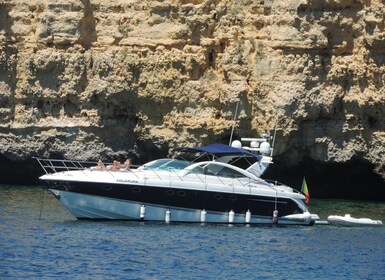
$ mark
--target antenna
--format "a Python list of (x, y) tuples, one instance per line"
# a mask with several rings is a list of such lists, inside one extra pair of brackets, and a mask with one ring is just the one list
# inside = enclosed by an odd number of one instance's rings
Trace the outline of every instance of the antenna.
[(229, 146), (231, 146), (233, 135), (234, 130), (235, 126), (235, 121), (237, 117), (239, 102), (240, 104), (240, 97), (237, 102), (235, 113), (233, 121), (233, 125), (232, 127), (230, 139), (229, 144)]

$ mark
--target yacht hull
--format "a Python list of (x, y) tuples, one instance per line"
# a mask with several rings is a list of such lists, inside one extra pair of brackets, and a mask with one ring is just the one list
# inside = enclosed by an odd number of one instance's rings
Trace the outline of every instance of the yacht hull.
[[(275, 198), (230, 194), (215, 192), (204, 192), (165, 188), (155, 188), (132, 186), (115, 186), (103, 185), (101, 186), (93, 186), (93, 193), (87, 188), (74, 187), (70, 190), (50, 189), (52, 193), (56, 196), (64, 207), (74, 216), (79, 219), (120, 220), (155, 221), (162, 222), (211, 223), (256, 224), (272, 224), (275, 205)], [(287, 225), (311, 225), (312, 221), (308, 216), (297, 219), (290, 218), (290, 213), (297, 212), (295, 203), (289, 199), (279, 198), (277, 202), (277, 208), (283, 210), (278, 219), (278, 224)], [(114, 188), (120, 189), (114, 193)], [(98, 192), (97, 188), (103, 190)], [(190, 205), (184, 208), (183, 205)]]

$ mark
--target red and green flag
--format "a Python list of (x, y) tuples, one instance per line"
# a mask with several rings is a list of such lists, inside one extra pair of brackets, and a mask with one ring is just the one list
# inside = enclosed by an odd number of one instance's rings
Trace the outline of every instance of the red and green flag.
[(307, 183), (305, 179), (305, 176), (303, 179), (301, 191), (305, 196), (305, 203), (308, 204), (309, 202), (310, 197), (308, 189)]

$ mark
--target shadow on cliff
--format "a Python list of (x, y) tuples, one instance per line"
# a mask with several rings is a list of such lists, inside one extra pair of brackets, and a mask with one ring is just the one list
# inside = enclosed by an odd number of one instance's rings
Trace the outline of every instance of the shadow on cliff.
[(44, 172), (35, 159), (31, 158), (27, 160), (23, 161), (13, 161), (0, 155), (0, 184), (28, 185), (37, 185), (41, 184), (39, 177), (44, 174)]
[(81, 1), (84, 6), (83, 13), (83, 17), (80, 22), (80, 43), (85, 49), (89, 49), (90, 48), (92, 43), (96, 41), (97, 41), (96, 24), (97, 22), (94, 16), (92, 6), (90, 2), (90, 0), (81, 0)]
[[(349, 162), (345, 163), (321, 163), (310, 159), (306, 159), (294, 166), (287, 167), (286, 158), (276, 156), (273, 164), (264, 175), (263, 178), (275, 180), (286, 184), (300, 191), (303, 177), (306, 177), (307, 182), (311, 198), (333, 198), (363, 200), (385, 200), (385, 181), (378, 175), (373, 172), (373, 166), (363, 160), (357, 159), (353, 159)], [(45, 173), (36, 160), (31, 158), (25, 161), (12, 161), (0, 155), (0, 184), (29, 185), (42, 185), (42, 183), (38, 178)], [(135, 164), (142, 164), (147, 161), (156, 158), (165, 157), (168, 152), (168, 146), (155, 147), (151, 142), (141, 143), (141, 150), (151, 150), (151, 153), (146, 153), (147, 156), (135, 160)]]
[(12, 8), (12, 4), (0, 3), (0, 31), (4, 31), (4, 34), (8, 42), (13, 40), (12, 38), (14, 35), (12, 28), (14, 21), (12, 17), (9, 14)]
[(373, 172), (373, 166), (369, 163), (361, 159), (355, 158), (348, 162), (344, 163), (321, 163), (308, 158), (304, 159), (295, 166), (287, 167), (286, 159), (282, 157), (276, 156), (274, 160), (274, 164), (267, 170), (263, 177), (268, 179), (272, 179), (286, 184), (300, 191), (304, 176), (306, 179), (311, 198), (335, 198), (346, 199), (369, 200), (385, 200), (385, 180)]

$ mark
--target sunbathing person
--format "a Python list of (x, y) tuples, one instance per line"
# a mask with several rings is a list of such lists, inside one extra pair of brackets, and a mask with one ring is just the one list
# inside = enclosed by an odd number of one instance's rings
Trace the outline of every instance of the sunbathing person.
[(122, 164), (118, 161), (114, 160), (112, 165), (107, 166), (107, 170), (111, 171), (115, 171), (119, 170), (119, 169), (121, 165)]
[(130, 165), (131, 167), (132, 161), (130, 157), (129, 159), (128, 159), (121, 165), (121, 169), (130, 169)]
[(97, 166), (91, 167), (92, 170), (105, 170), (106, 168), (106, 167), (103, 162), (99, 159)]

